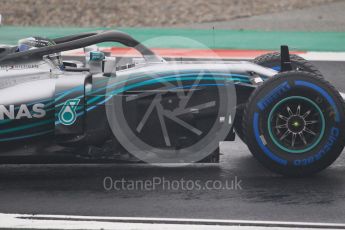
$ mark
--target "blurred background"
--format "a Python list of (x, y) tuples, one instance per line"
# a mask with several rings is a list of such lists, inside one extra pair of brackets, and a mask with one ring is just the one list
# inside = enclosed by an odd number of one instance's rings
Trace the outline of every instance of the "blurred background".
[(345, 13), (345, 1), (341, 0), (204, 0), (130, 0), (126, 1), (120, 0), (0, 0), (0, 12), (2, 24), (0, 28), (0, 44), (16, 44), (18, 39), (31, 36), (41, 36), (51, 38), (84, 32), (109, 29), (117, 29), (128, 33), (141, 42), (155, 39), (154, 44), (147, 44), (151, 48), (201, 48), (189, 43), (175, 42), (171, 39), (156, 39), (163, 36), (168, 37), (177, 36), (190, 39), (212, 49), (243, 50), (277, 50), (281, 44), (288, 44), (290, 48), (299, 51), (308, 51), (339, 52), (345, 51)]
[[(220, 165), (214, 168), (169, 168), (163, 169), (146, 166), (140, 168), (124, 166), (102, 165), (24, 165), (0, 165), (0, 213), (28, 213), (106, 216), (132, 216), (151, 217), (235, 219), (283, 221), (344, 223), (345, 209), (345, 153), (328, 169), (318, 176), (302, 179), (282, 178), (266, 170), (252, 157), (244, 143), (237, 141), (221, 146), (222, 155)], [(16, 45), (19, 39), (32, 36), (41, 36), (50, 38), (90, 31), (117, 29), (128, 33), (141, 42), (152, 41), (148, 46), (161, 56), (175, 58), (185, 57), (199, 58), (204, 47), (211, 48), (225, 59), (250, 59), (261, 54), (278, 50), (281, 44), (286, 44), (301, 56), (313, 62), (330, 82), (338, 89), (345, 93), (344, 75), (345, 71), (345, 0), (90, 0), (0, 0), (0, 11), (2, 22), (0, 28), (0, 44), (9, 44)], [(102, 180), (106, 175), (114, 178), (149, 179), (156, 175), (172, 179), (184, 178), (205, 180), (212, 179), (224, 180), (238, 175), (244, 182), (244, 191), (130, 191), (105, 192), (102, 186)], [(120, 46), (109, 50), (119, 57)], [(208, 52), (201, 58), (208, 58)], [(81, 55), (77, 52), (69, 55)], [(102, 49), (109, 49), (106, 44)]]
[[(158, 0), (130, 0), (126, 1), (120, 0), (0, 0), (0, 13), (3, 17), (2, 22), (5, 25), (36, 26), (71, 26), (94, 27), (165, 27), (169, 26), (180, 27), (184, 27), (201, 23), (213, 23), (216, 25), (220, 22), (228, 21), (260, 15), (280, 12), (282, 13), (292, 10), (308, 8), (335, 2), (344, 2), (340, 0), (261, 0), (171, 0), (164, 1)], [(317, 20), (322, 21), (327, 19), (318, 14)], [(295, 18), (297, 20), (304, 21), (301, 13), (301, 19)]]

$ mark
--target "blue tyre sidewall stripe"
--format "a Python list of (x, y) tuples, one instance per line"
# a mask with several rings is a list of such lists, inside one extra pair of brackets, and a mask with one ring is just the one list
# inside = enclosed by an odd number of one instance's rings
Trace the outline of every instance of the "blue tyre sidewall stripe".
[(253, 120), (254, 133), (256, 141), (259, 145), (263, 152), (271, 159), (279, 164), (284, 165), (284, 166), (287, 165), (288, 161), (277, 156), (268, 149), (263, 143), (260, 137), (259, 128), (259, 113), (257, 112), (255, 112)]
[[(255, 139), (257, 143), (266, 156), (267, 156), (272, 160), (276, 162), (281, 165), (285, 166), (288, 164), (288, 160), (284, 159), (280, 157), (275, 154), (265, 146), (260, 136), (259, 125), (259, 112), (255, 112), (253, 118), (253, 128)], [(340, 121), (340, 116), (339, 111), (334, 100), (332, 98), (325, 90), (318, 86), (312, 83), (305, 81), (299, 80), (295, 80), (295, 85), (307, 87), (317, 91), (318, 92), (323, 96), (332, 107), (335, 113), (335, 120), (338, 124)], [(257, 105), (259, 109), (261, 108), (259, 102)]]
[(339, 112), (333, 99), (332, 98), (325, 90), (318, 86), (312, 83), (304, 81), (296, 80), (295, 83), (296, 85), (305, 86), (313, 89), (317, 91), (325, 97), (328, 102), (333, 108), (335, 112), (335, 120), (336, 122), (340, 122), (340, 117)]

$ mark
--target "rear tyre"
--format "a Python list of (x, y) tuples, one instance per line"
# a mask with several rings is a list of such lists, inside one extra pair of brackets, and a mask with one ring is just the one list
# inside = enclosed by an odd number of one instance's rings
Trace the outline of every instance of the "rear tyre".
[[(281, 71), (281, 54), (278, 52), (274, 52), (276, 53), (271, 53), (265, 54), (255, 58), (253, 62), (256, 64), (273, 69), (277, 71)], [(322, 76), (321, 72), (311, 63), (303, 58), (299, 56), (294, 54), (290, 54), (290, 59), (292, 66), (293, 70), (309, 72), (317, 75)]]
[(292, 71), (278, 74), (273, 78), (267, 81), (253, 92), (245, 109), (243, 121), (244, 133), (247, 144), (253, 155), (264, 165), (269, 169), (280, 174), (291, 176), (303, 176), (319, 172), (334, 162), (340, 154), (344, 147), (345, 141), (345, 133), (344, 129), (345, 123), (344, 102), (338, 91), (326, 81), (317, 75), (306, 72)]

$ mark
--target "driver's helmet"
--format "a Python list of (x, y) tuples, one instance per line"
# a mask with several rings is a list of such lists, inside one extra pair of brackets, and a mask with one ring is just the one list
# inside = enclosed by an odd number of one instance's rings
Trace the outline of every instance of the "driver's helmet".
[[(53, 40), (45, 38), (39, 37), (30, 37), (28, 38), (22, 39), (18, 41), (17, 53), (18, 52), (22, 52), (30, 50), (54, 45), (56, 44)], [(56, 66), (60, 68), (62, 68), (63, 64), (62, 66), (61, 56), (60, 53), (53, 53), (55, 54), (51, 54), (47, 55), (48, 59)]]

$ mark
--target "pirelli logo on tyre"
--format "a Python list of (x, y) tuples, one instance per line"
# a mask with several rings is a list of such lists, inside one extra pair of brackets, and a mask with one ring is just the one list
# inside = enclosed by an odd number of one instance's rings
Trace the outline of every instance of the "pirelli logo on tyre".
[(278, 98), (284, 93), (291, 89), (291, 86), (287, 83), (289, 82), (284, 82), (278, 86), (268, 94), (261, 100), (257, 104), (261, 111), (262, 110), (263, 110), (270, 104)]

